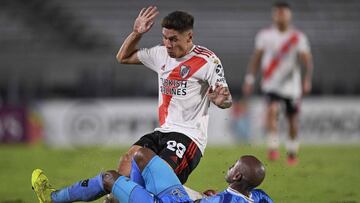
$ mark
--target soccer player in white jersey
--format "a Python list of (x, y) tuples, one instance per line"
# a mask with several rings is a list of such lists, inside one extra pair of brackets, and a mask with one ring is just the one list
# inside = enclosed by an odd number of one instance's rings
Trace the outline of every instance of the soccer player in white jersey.
[[(139, 168), (132, 155), (143, 147), (150, 149), (170, 165), (183, 185), (186, 181), (189, 175), (199, 163), (206, 146), (208, 121), (209, 117), (208, 110), (211, 102), (220, 108), (229, 108), (232, 104), (232, 99), (224, 75), (224, 71), (220, 61), (213, 52), (205, 47), (194, 45), (192, 40), (194, 19), (190, 14), (180, 11), (176, 11), (169, 14), (162, 20), (162, 28), (163, 44), (149, 48), (138, 49), (137, 45), (144, 34), (150, 30), (158, 13), (156, 6), (150, 6), (142, 9), (135, 21), (132, 31), (123, 43), (116, 57), (119, 62), (125, 64), (142, 64), (158, 73), (159, 86), (159, 121), (160, 127), (155, 129), (155, 131), (144, 136), (132, 146), (121, 160), (118, 169), (119, 174), (129, 177), (133, 181), (140, 185), (145, 184)], [(38, 177), (42, 177), (42, 170), (35, 170), (33, 174), (33, 186), (40, 202), (56, 202), (92, 201), (106, 194), (102, 184), (105, 173), (101, 173), (97, 176), (74, 184), (56, 191), (45, 181)]]
[(160, 126), (151, 133), (144, 136), (130, 148), (126, 154), (121, 159), (118, 170), (123, 175), (129, 175), (131, 171), (131, 162), (133, 154), (142, 147), (150, 148), (172, 167), (182, 183), (186, 182), (189, 175), (199, 162), (207, 143), (207, 132), (209, 115), (208, 110), (210, 102), (221, 108), (229, 108), (233, 102), (224, 75), (224, 71), (221, 63), (217, 56), (207, 48), (193, 44), (193, 29), (194, 17), (186, 12), (176, 11), (169, 14), (161, 21), (162, 31), (162, 44), (149, 48), (137, 48), (138, 44), (144, 34), (150, 30), (158, 13), (157, 7), (151, 6), (142, 9), (135, 21), (132, 31), (124, 41), (116, 57), (121, 64), (142, 64), (154, 71), (158, 74), (159, 92), (159, 104), (158, 109)]
[[(310, 92), (312, 84), (312, 74), (313, 66), (309, 43), (307, 38), (304, 33), (295, 28), (291, 23), (292, 13), (289, 4), (282, 2), (278, 2), (273, 5), (272, 11), (273, 25), (269, 28), (261, 30), (257, 35), (255, 41), (255, 51), (250, 62), (248, 74), (247, 72), (243, 88), (243, 92), (245, 96), (249, 96), (253, 90), (253, 86), (258, 67), (260, 66), (262, 70), (262, 79), (261, 86), (267, 102), (266, 117), (266, 129), (268, 149), (268, 159), (275, 160), (279, 158), (278, 148), (280, 143), (278, 133), (278, 114), (280, 110), (279, 104), (284, 104), (286, 108), (286, 116), (289, 128), (286, 146), (287, 152), (287, 163), (290, 165), (296, 165), (298, 161), (297, 157), (299, 145), (298, 132), (298, 119), (300, 103), (302, 96)], [(301, 72), (300, 67), (301, 65), (305, 67), (303, 79), (301, 79)]]

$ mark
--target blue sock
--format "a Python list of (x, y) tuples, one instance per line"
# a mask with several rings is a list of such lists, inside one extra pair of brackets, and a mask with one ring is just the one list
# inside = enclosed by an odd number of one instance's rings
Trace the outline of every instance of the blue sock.
[(51, 198), (54, 203), (61, 203), (79, 201), (92, 201), (97, 199), (107, 194), (104, 189), (103, 186), (102, 178), (102, 174), (99, 174), (99, 175), (90, 179), (84, 180), (76, 183), (71, 186), (63, 188), (63, 189), (51, 193)]
[(140, 170), (135, 160), (133, 158), (132, 161), (130, 175), (130, 180), (131, 180), (139, 185), (143, 186), (144, 187), (145, 187), (145, 183), (140, 171)]

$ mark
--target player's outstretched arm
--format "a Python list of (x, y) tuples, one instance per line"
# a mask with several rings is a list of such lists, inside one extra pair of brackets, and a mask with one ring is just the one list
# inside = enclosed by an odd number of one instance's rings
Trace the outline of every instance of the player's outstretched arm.
[(134, 23), (133, 30), (125, 40), (122, 45), (116, 56), (117, 59), (120, 63), (125, 64), (141, 64), (141, 63), (137, 56), (137, 46), (143, 34), (149, 31), (153, 25), (155, 17), (159, 14), (158, 9), (154, 6), (150, 6), (142, 9), (139, 14)]
[(231, 95), (228, 87), (224, 87), (221, 85), (216, 84), (216, 86), (214, 90), (212, 87), (209, 87), (208, 92), (208, 96), (211, 102), (212, 102), (218, 107), (223, 109), (230, 108), (232, 104), (232, 97)]
[(301, 52), (299, 55), (299, 57), (301, 61), (305, 68), (303, 80), (303, 93), (304, 95), (309, 94), (312, 88), (312, 82), (313, 64), (312, 57), (311, 53), (305, 52)]
[(248, 73), (246, 74), (245, 79), (243, 86), (243, 93), (245, 97), (249, 96), (252, 92), (254, 83), (255, 82), (255, 78), (257, 71), (257, 70), (260, 65), (261, 60), (263, 53), (263, 51), (258, 49), (256, 49), (250, 61)]

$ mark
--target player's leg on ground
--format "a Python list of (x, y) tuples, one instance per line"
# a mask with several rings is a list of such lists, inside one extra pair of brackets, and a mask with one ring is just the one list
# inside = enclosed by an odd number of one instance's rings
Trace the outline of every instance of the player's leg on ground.
[(287, 116), (288, 123), (289, 129), (289, 134), (288, 139), (286, 144), (287, 156), (287, 163), (290, 165), (296, 165), (298, 161), (297, 158), (297, 156), (299, 148), (298, 129), (298, 114), (296, 111), (295, 113), (289, 114)]
[(52, 202), (56, 203), (59, 202), (69, 202), (82, 201), (86, 201), (86, 202), (95, 200), (109, 193), (104, 190), (103, 181), (103, 175), (102, 173), (92, 178), (80, 181), (72, 185), (53, 192), (51, 194), (51, 198)]
[(59, 190), (52, 189), (50, 185), (48, 179), (40, 169), (33, 170), (32, 179), (32, 185), (41, 203), (45, 203), (52, 202), (56, 203), (59, 202), (64, 202), (87, 201), (92, 201), (97, 199), (107, 194), (103, 187), (102, 174), (97, 175), (93, 178), (81, 181), (74, 184), (68, 187), (63, 188)]
[[(111, 191), (113, 194), (116, 200), (117, 201), (125, 203), (151, 203), (155, 202), (154, 196), (152, 195), (146, 190), (141, 186), (132, 181), (127, 177), (125, 176), (121, 176), (118, 172), (114, 171), (108, 171), (104, 173), (104, 187), (106, 191)], [(113, 202), (113, 199), (108, 201)]]
[[(159, 133), (155, 131), (153, 132), (145, 135), (138, 140), (134, 145), (130, 147), (127, 153), (120, 158), (120, 161), (118, 167), (118, 172), (123, 175), (129, 177), (133, 181), (141, 185), (141, 181), (142, 177), (139, 174), (136, 168), (138, 168), (136, 166), (132, 164), (133, 157), (136, 152), (141, 148), (145, 146), (151, 148), (156, 154), (157, 145), (159, 137)], [(108, 195), (104, 203), (107, 202), (117, 202), (109, 195)]]
[[(175, 200), (172, 202), (177, 202), (185, 200), (190, 202), (180, 182), (169, 165), (152, 151), (146, 148), (141, 148), (134, 156), (134, 160), (137, 165), (139, 170), (142, 174), (145, 181), (145, 189), (134, 182), (123, 176), (119, 176), (119, 174), (113, 171), (105, 172), (104, 181), (104, 186), (106, 190), (111, 190), (116, 199), (117, 199), (121, 202), (153, 202), (154, 198), (150, 194), (150, 192), (159, 198), (170, 198), (166, 200)], [(175, 190), (177, 194), (173, 194)]]
[[(134, 145), (129, 148), (129, 149), (120, 159), (118, 167), (118, 171), (119, 173), (124, 175), (125, 176), (130, 177), (131, 180), (143, 186), (141, 174), (139, 176), (139, 172), (137, 170), (137, 166), (132, 164), (133, 157), (136, 152), (143, 147), (136, 145)], [(119, 202), (112, 196), (114, 195), (109, 195), (105, 198), (104, 203), (106, 203)]]
[[(134, 182), (143, 187), (145, 187), (144, 180), (142, 176), (139, 168), (136, 162), (133, 157), (136, 152), (143, 147), (136, 145), (132, 145), (134, 146), (131, 146), (127, 153), (121, 157), (118, 168), (118, 172), (121, 174), (127, 174), (124, 176), (127, 176)], [(105, 198), (104, 203), (116, 203), (118, 202), (113, 195), (110, 194)], [(129, 170), (129, 162), (130, 164), (130, 173)]]
[(265, 126), (265, 130), (267, 139), (268, 155), (268, 159), (271, 160), (276, 160), (279, 158), (279, 154), (278, 150), (280, 143), (278, 132), (278, 122), (279, 106), (279, 102), (277, 101), (271, 101), (267, 103)]
[(132, 163), (131, 165), (130, 178), (132, 181), (137, 183), (137, 184), (142, 186), (145, 187), (145, 183), (143, 178), (141, 174), (141, 171), (137, 163), (133, 157), (131, 164)]
[[(180, 182), (169, 165), (152, 151), (147, 148), (143, 148), (138, 150), (138, 151), (134, 156), (134, 160), (145, 181), (145, 188), (152, 193), (156, 195), (163, 190), (167, 189), (168, 185), (161, 182), (168, 182), (173, 185), (173, 182), (182, 184)], [(164, 177), (166, 179), (177, 179), (173, 181), (163, 181)]]
[[(126, 158), (126, 162), (127, 162), (129, 158), (131, 158), (130, 175), (129, 173), (130, 180), (131, 180), (141, 186), (145, 187), (144, 181), (139, 167), (137, 163), (134, 158), (135, 155), (141, 147), (136, 145), (135, 145), (128, 151), (131, 151), (131, 153), (127, 153), (125, 156), (127, 157), (125, 158), (121, 160), (124, 160), (123, 164), (124, 162), (125, 164), (125, 160)], [(125, 167), (123, 167), (123, 170), (126, 170), (126, 173), (128, 169), (125, 169)], [(121, 165), (124, 166), (129, 163), (126, 163), (126, 164)]]
[[(117, 184), (114, 184), (116, 180), (120, 176), (112, 171), (105, 173), (104, 182), (105, 186), (109, 191), (113, 191), (113, 197), (108, 197), (104, 202), (117, 202), (115, 201), (125, 202), (134, 201), (134, 197), (129, 197), (134, 195), (135, 193), (138, 194), (134, 196), (143, 196), (142, 199), (149, 199), (146, 190), (145, 195), (143, 189), (144, 181), (141, 174), (143, 170), (151, 159), (155, 156), (154, 152), (148, 149), (141, 149), (142, 147), (135, 145), (136, 146), (129, 149), (131, 153), (127, 153), (127, 159), (131, 158), (131, 165), (130, 176), (130, 180), (126, 178), (121, 178)], [(137, 192), (134, 193), (131, 191), (138, 186), (141, 186), (136, 182), (139, 182), (143, 184), (141, 188), (136, 189)], [(146, 200), (141, 200), (142, 203)], [(124, 182), (125, 179), (125, 184)]]
[(150, 192), (159, 198), (159, 199), (164, 200), (171, 202), (186, 202), (191, 201), (188, 195), (182, 185), (180, 181), (168, 163), (153, 152), (146, 148), (141, 149), (135, 154), (134, 158), (139, 167), (140, 171), (142, 171), (142, 175), (145, 181), (145, 186), (146, 190)]
[(40, 203), (51, 202), (51, 194), (54, 190), (55, 191), (50, 184), (48, 179), (41, 169), (35, 169), (32, 173), (31, 181), (32, 187), (38, 198)]

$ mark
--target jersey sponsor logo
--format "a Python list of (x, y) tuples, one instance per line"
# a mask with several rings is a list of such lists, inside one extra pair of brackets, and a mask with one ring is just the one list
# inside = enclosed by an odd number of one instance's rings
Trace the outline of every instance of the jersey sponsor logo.
[(181, 78), (186, 78), (187, 74), (188, 75), (190, 71), (190, 66), (182, 65), (180, 68), (180, 74)]
[(225, 76), (224, 75), (224, 71), (221, 65), (219, 64), (218, 64), (215, 71), (216, 71), (217, 75), (221, 77)]
[(216, 67), (215, 71), (216, 73), (220, 78), (217, 78), (216, 83), (226, 83), (226, 81), (224, 75), (224, 70), (221, 64), (218, 64)]
[(89, 179), (85, 179), (87, 180), (83, 180), (81, 183), (81, 186), (84, 187), (88, 187)]
[(162, 94), (169, 95), (178, 95), (182, 96), (186, 95), (187, 81), (185, 80), (177, 80), (167, 79), (161, 78), (161, 83), (160, 90)]
[(219, 78), (215, 81), (218, 83), (226, 83), (226, 81), (224, 77), (223, 78)]
[[(173, 80), (181, 81), (183, 80), (187, 80), (194, 74), (202, 67), (207, 63), (205, 59), (201, 58), (202, 57), (193, 56), (193, 57), (186, 61), (180, 64), (180, 65), (173, 69), (167, 79), (170, 81)], [(162, 93), (162, 103), (159, 107), (159, 122), (161, 127), (165, 122), (165, 120), (168, 115), (168, 110), (172, 96), (175, 94), (171, 94), (176, 92), (172, 91), (174, 92), (170, 92), (170, 94), (167, 94)], [(182, 78), (180, 73), (181, 69), (182, 66), (191, 67), (191, 70), (189, 67), (189, 71), (184, 78)]]
[(180, 198), (184, 197), (184, 195), (182, 191), (177, 188), (176, 188), (171, 191), (171, 195), (172, 195), (176, 196)]

